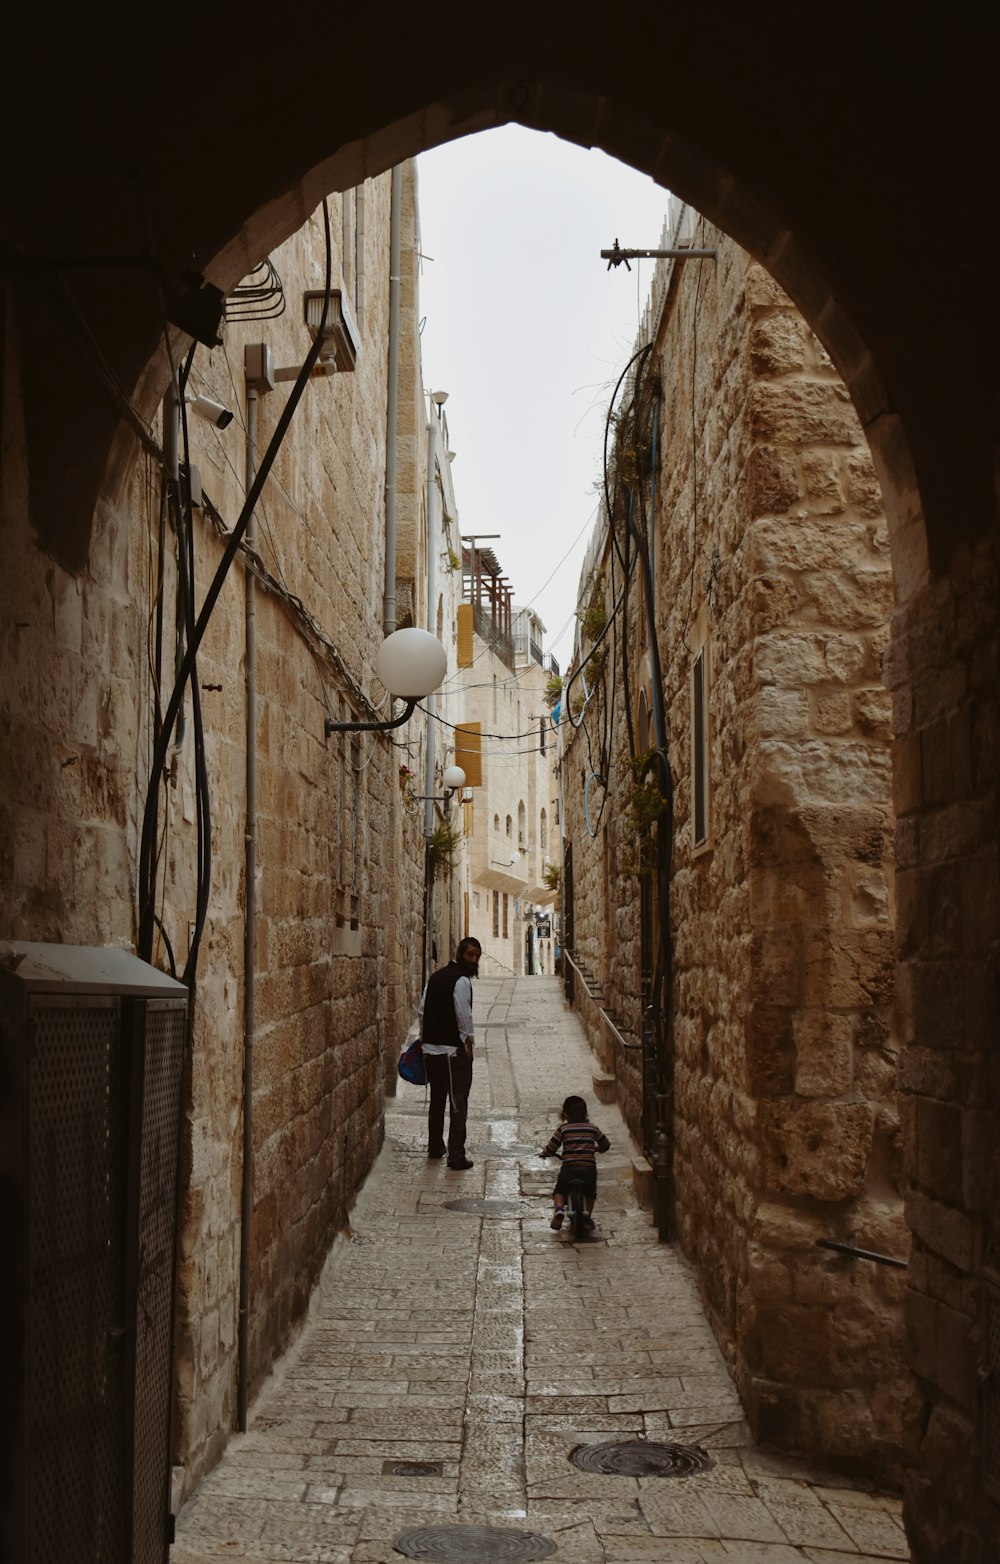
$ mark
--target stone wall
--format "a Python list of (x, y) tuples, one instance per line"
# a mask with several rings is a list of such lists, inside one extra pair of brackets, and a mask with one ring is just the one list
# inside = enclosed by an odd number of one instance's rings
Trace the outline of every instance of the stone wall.
[[(816, 1239), (830, 1238), (905, 1258), (892, 967), (894, 910), (888, 696), (879, 679), (892, 601), (887, 532), (871, 462), (849, 400), (825, 353), (773, 281), (722, 235), (707, 232), (719, 260), (679, 267), (669, 282), (653, 367), (662, 379), (654, 552), (658, 633), (675, 795), (672, 888), (675, 1219), (760, 1436), (897, 1477), (913, 1413), (913, 1389), (903, 1361), (901, 1272), (817, 1250)], [(578, 737), (567, 744), (563, 776), (574, 858), (576, 949), (602, 986), (609, 1008), (636, 1039), (641, 1033), (639, 910), (620, 696), (611, 739), (612, 795), (593, 840), (583, 827), (580, 792), (591, 764)], [(700, 651), (708, 658), (709, 840), (696, 848), (692, 833), (691, 669)], [(614, 1063), (630, 1127), (642, 1139), (642, 1084), (637, 1054), (614, 1049), (604, 1026), (600, 1057)], [(633, 592), (629, 630), (636, 726), (641, 693), (653, 708), (651, 666)], [(610, 605), (613, 595), (607, 550), (595, 590)]]
[(1000, 1426), (1000, 1389), (987, 1372), (997, 1353), (997, 1328), (989, 1329), (987, 1289), (1000, 1283), (1000, 1215), (997, 1174), (1000, 1119), (996, 1048), (1000, 927), (996, 846), (1000, 752), (997, 698), (999, 569), (995, 539), (955, 553), (949, 577), (922, 582), (898, 608), (887, 672), (895, 700), (896, 749), (895, 788), (903, 1111), (908, 1182), (907, 1217), (913, 1239), (907, 1298), (908, 1355), (926, 1396), (928, 1409), (906, 1485), (906, 1516), (915, 1564), (951, 1559), (986, 1564), (1000, 1554), (1000, 1513), (983, 1488), (988, 1474), (1000, 1494), (1000, 1452), (986, 1425)]
[[(253, 1152), (248, 1392), (251, 1399), (302, 1315), (330, 1244), (382, 1141), (384, 1082), (417, 998), (422, 845), (419, 829), (401, 807), (396, 750), (373, 734), (324, 738), (324, 718), (370, 715), (352, 688), (382, 701), (372, 669), (382, 630), (389, 247), (389, 175), (364, 186), (364, 273), (343, 279), (363, 339), (355, 372), (315, 380), (305, 390), (256, 519), (257, 836)], [(30, 534), (18, 425), (16, 342), (8, 335), (2, 528), (9, 566), (0, 585), (4, 678), (0, 756), (3, 854), (0, 858), (0, 934), (22, 938), (134, 947), (137, 847), (152, 747), (157, 604), (162, 605), (163, 700), (173, 681), (176, 607), (175, 536), (166, 528), (163, 579), (158, 579), (159, 468), (144, 459), (120, 508), (99, 510), (87, 566), (71, 577), (38, 550)], [(182, 1496), (217, 1458), (235, 1423), (241, 1219), (246, 795), (245, 564), (240, 557), (231, 570), (198, 658), (212, 804), (212, 889), (197, 975), (193, 1044), (185, 1087), (174, 1449)], [(191, 452), (213, 506), (194, 519), (197, 598), (202, 599), (242, 503), (246, 452), (243, 344), (265, 340), (278, 367), (300, 364), (310, 342), (302, 320), (302, 290), (323, 286), (323, 237), (317, 214), (274, 255), (288, 304), (281, 319), (227, 325), (224, 348), (196, 353), (190, 387), (228, 405), (238, 416), (222, 431), (189, 415)], [(184, 967), (195, 906), (194, 722), (187, 695), (180, 738), (170, 751), (160, 828), (157, 965)], [(350, 192), (331, 198), (335, 285), (341, 283), (343, 237), (358, 209)], [(265, 448), (290, 392), (283, 382), (260, 398), (259, 450)], [(408, 735), (419, 753), (422, 729), (414, 721)]]

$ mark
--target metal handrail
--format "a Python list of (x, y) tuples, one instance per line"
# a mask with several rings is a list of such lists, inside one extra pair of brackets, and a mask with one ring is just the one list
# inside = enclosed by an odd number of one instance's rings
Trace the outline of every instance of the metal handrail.
[(628, 1042), (615, 1025), (608, 1012), (595, 998), (580, 967), (564, 947), (563, 952), (564, 957), (575, 970), (588, 997), (596, 1006), (612, 1034), (624, 1049), (631, 1050), (641, 1050), (642, 1046), (641, 1042)]
[(857, 1246), (830, 1239), (819, 1239), (815, 1241), (817, 1247), (822, 1247), (858, 1259), (864, 1259), (896, 1268), (906, 1269), (908, 1265), (907, 1261), (857, 1247)]

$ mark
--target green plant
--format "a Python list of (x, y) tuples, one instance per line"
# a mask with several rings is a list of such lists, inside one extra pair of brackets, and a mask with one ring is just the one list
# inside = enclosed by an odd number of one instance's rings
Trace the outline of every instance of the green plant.
[(542, 880), (547, 889), (551, 891), (558, 891), (561, 881), (561, 870), (560, 866), (547, 863), (543, 869)]
[(581, 617), (581, 627), (587, 639), (592, 642), (598, 639), (607, 626), (607, 615), (603, 597), (593, 601)]
[(448, 553), (449, 568), (453, 573), (461, 568), (461, 561), (459, 556), (454, 549), (449, 548)]
[(656, 867), (656, 846), (654, 838), (654, 827), (667, 813), (669, 802), (649, 775), (656, 758), (656, 750), (652, 749), (635, 756), (628, 764), (631, 780), (623, 812), (624, 823), (632, 839), (631, 849), (623, 856), (622, 867), (624, 873), (636, 876), (650, 875)]
[(587, 660), (586, 671), (588, 678), (588, 684), (592, 685), (598, 681), (607, 666), (608, 654), (608, 646), (606, 642), (595, 649)]
[(437, 878), (451, 866), (454, 855), (462, 840), (463, 834), (461, 827), (447, 818), (439, 821), (427, 840), (428, 865), (431, 873)]
[(550, 709), (554, 708), (560, 698), (563, 687), (563, 681), (559, 674), (551, 673), (546, 683), (544, 693), (544, 698)]

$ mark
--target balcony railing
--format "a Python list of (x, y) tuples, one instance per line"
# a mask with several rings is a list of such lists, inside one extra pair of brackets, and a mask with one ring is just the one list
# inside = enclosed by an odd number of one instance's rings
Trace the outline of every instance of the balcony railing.
[(474, 604), (473, 609), (474, 630), (496, 656), (512, 671), (514, 670), (514, 648), (511, 636), (497, 627), (494, 621), (482, 607)]

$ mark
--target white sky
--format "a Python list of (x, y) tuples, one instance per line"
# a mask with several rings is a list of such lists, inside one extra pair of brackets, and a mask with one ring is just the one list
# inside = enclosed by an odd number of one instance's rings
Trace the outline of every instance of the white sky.
[(633, 347), (654, 264), (648, 261), (609, 271), (599, 252), (618, 238), (624, 248), (656, 248), (669, 197), (654, 181), (597, 151), (588, 152), (553, 137), (510, 126), (447, 144), (418, 158), (421, 247), (425, 257), (420, 283), (423, 370), (427, 388), (450, 393), (445, 410), (455, 460), (452, 471), (461, 533), (500, 533), (492, 547), (522, 606), (532, 601), (546, 627), (545, 648), (567, 667), (577, 587), (595, 512), (607, 401)]

